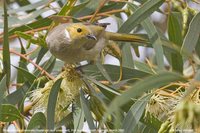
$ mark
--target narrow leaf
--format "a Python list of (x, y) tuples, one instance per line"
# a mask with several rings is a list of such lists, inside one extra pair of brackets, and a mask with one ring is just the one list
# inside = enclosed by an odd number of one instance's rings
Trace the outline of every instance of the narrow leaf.
[(159, 74), (147, 77), (142, 80), (135, 83), (129, 90), (125, 92), (120, 96), (116, 97), (110, 105), (109, 110), (108, 108), (108, 113), (112, 113), (114, 111), (118, 108), (126, 103), (132, 99), (130, 98), (136, 98), (136, 97), (141, 95), (145, 92), (151, 90), (155, 88), (159, 88), (172, 82), (181, 81), (185, 81), (185, 79), (180, 75), (175, 73), (169, 72), (161, 72), (163, 73), (159, 73)]
[(82, 129), (84, 125), (84, 116), (85, 118), (83, 110), (79, 108), (78, 108), (74, 114), (73, 112), (74, 124), (75, 133), (81, 130), (82, 130)]
[(94, 124), (94, 123), (91, 112), (90, 111), (88, 103), (86, 99), (82, 90), (81, 91), (81, 100), (80, 98), (81, 102), (81, 105), (84, 112), (85, 117), (90, 129), (93, 130), (97, 129), (96, 128)]
[(142, 116), (143, 113), (145, 109), (147, 103), (151, 96), (152, 95), (147, 95), (137, 100), (132, 106), (128, 112), (123, 122), (123, 124), (122, 128), (124, 129), (124, 132), (129, 133), (133, 133), (135, 131), (139, 121)]
[(118, 32), (120, 32), (127, 33), (131, 31), (139, 24), (145, 19), (149, 16), (161, 6), (164, 1), (165, 0), (150, 0), (146, 2), (139, 8), (130, 16), (129, 16), (128, 20), (123, 23), (123, 24), (120, 28)]
[(0, 82), (0, 105), (3, 101), (3, 99), (5, 96), (7, 88), (6, 83), (6, 75), (5, 75)]
[(13, 66), (17, 69), (17, 70), (21, 72), (21, 73), (27, 81), (31, 82), (31, 83), (36, 79), (36, 75), (35, 77), (34, 75), (23, 68)]
[[(152, 39), (152, 44), (155, 51), (156, 62), (158, 66), (159, 69), (162, 70), (164, 69), (164, 54), (162, 44), (162, 42), (158, 32), (152, 21), (151, 21), (149, 17), (147, 18), (142, 22), (141, 23), (141, 24), (145, 30), (147, 32), (150, 39), (151, 41)], [(130, 3), (129, 6), (132, 11), (139, 10), (139, 8), (133, 4)]]
[(54, 130), (54, 120), (56, 103), (58, 94), (60, 89), (60, 85), (62, 81), (62, 79), (60, 79), (56, 81), (52, 87), (50, 93), (48, 100), (47, 111), (47, 129), (50, 130)]
[[(176, 44), (176, 45), (181, 46), (183, 41), (183, 39), (181, 31), (181, 27), (177, 18), (176, 17), (172, 12), (169, 16), (168, 23), (168, 30), (169, 40)], [(183, 69), (183, 62), (182, 57), (179, 52), (175, 52), (177, 53), (169, 53), (171, 57), (171, 60), (169, 61), (172, 66), (173, 71), (174, 70), (182, 73)]]
[(186, 56), (189, 57), (187, 56), (191, 56), (193, 51), (194, 51), (198, 41), (200, 32), (200, 28), (196, 28), (200, 25), (200, 11), (198, 14), (194, 16), (194, 17), (189, 25), (189, 28), (187, 33), (184, 39), (183, 44), (181, 49), (181, 53)]
[(130, 68), (134, 68), (134, 64), (133, 57), (131, 50), (131, 46), (128, 42), (126, 45), (123, 45), (122, 50), (122, 62), (124, 67)]
[(8, 20), (7, 7), (6, 0), (3, 1), (4, 5), (4, 27), (3, 42), (3, 66), (4, 70), (3, 68), (3, 73), (6, 74), (6, 79), (7, 77), (6, 81), (7, 83), (7, 87), (9, 87), (10, 79), (10, 57), (9, 46), (8, 31)]

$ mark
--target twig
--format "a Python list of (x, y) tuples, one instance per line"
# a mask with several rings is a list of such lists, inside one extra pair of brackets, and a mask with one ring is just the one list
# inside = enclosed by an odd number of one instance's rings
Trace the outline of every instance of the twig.
[[(26, 34), (34, 34), (32, 33), (39, 31), (46, 30), (50, 27), (48, 26), (44, 26), (46, 27), (35, 28), (37, 29), (32, 29), (28, 31), (23, 32)], [(19, 36), (15, 34), (10, 36), (9, 35), (9, 39), (13, 39)], [(0, 42), (4, 41), (3, 40), (3, 39), (4, 38), (0, 37)], [(0, 36), (1, 36), (5, 33), (1, 32), (3, 33), (0, 33)]]
[[(107, 16), (109, 15), (107, 14), (112, 14), (126, 11), (123, 9), (116, 9), (118, 10), (113, 10), (101, 13), (96, 14), (96, 17)], [(23, 32), (26, 34), (31, 34), (35, 32), (44, 30), (48, 30), (50, 26), (44, 26), (46, 27), (35, 28), (37, 29), (32, 29), (28, 31)], [(92, 15), (87, 15), (89, 16), (85, 16), (77, 18), (79, 20), (86, 20), (91, 18), (92, 17), (94, 16)], [(15, 34), (10, 36), (9, 35), (9, 39), (13, 39), (19, 36)], [(3, 35), (3, 31), (1, 34), (0, 32), (0, 44), (3, 40), (3, 38), (1, 36)], [(65, 17), (61, 16), (60, 17), (69, 19), (73, 18), (71, 16), (67, 16)], [(69, 20), (63, 20), (63, 23), (65, 23)]]
[[(32, 64), (41, 71), (41, 75), (42, 74), (44, 73), (49, 79), (54, 79), (54, 77), (52, 76), (46, 71), (41, 67), (35, 63), (31, 60), (29, 59), (24, 55), (19, 53), (14, 50), (10, 50), (10, 53), (14, 54), (21, 57), (22, 58), (23, 58)], [(0, 50), (3, 50), (3, 48), (0, 48)]]
[(106, 2), (107, 4), (108, 0), (103, 0), (100, 4), (98, 8), (97, 8), (95, 12), (90, 19), (89, 22), (93, 22), (95, 18), (100, 10), (105, 4)]

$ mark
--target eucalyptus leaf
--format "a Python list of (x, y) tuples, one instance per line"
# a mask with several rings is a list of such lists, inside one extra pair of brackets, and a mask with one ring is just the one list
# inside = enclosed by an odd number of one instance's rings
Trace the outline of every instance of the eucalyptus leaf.
[(0, 105), (3, 101), (3, 99), (6, 95), (7, 86), (6, 85), (6, 75), (5, 75), (0, 82)]
[(3, 72), (4, 76), (6, 73), (6, 83), (7, 87), (9, 87), (10, 79), (11, 72), (10, 59), (9, 43), (8, 34), (8, 21), (7, 6), (6, 1), (3, 1), (4, 13), (4, 28), (3, 41), (4, 39), (3, 44), (3, 69), (4, 67)]
[(161, 87), (168, 84), (172, 82), (179, 81), (185, 81), (185, 79), (180, 75), (176, 73), (168, 72), (162, 72), (162, 73), (144, 78), (143, 80), (139, 81), (132, 85), (132, 86), (129, 90), (125, 92), (121, 95), (115, 98), (112, 103), (111, 103), (109, 108), (108, 111), (109, 114), (116, 110), (118, 108), (126, 103), (132, 99), (130, 98), (136, 98), (136, 97), (141, 95), (145, 92), (153, 89)]
[(187, 56), (185, 57), (189, 57), (191, 56), (193, 51), (194, 51), (197, 44), (199, 38), (200, 30), (199, 28), (197, 28), (200, 24), (200, 13), (198, 13), (198, 14), (194, 16), (194, 17), (190, 23), (189, 27), (188, 32), (187, 32), (182, 45), (181, 51), (182, 55)]
[(127, 33), (131, 31), (139, 24), (149, 16), (155, 11), (163, 4), (164, 0), (149, 0), (142, 5), (144, 6), (142, 6), (135, 11), (131, 16), (129, 16), (128, 20), (125, 21), (118, 31), (119, 32)]
[(36, 112), (38, 113), (34, 114), (29, 123), (25, 133), (30, 133), (36, 131), (45, 131), (46, 127), (46, 119), (45, 115), (41, 112)]
[(0, 121), (3, 122), (11, 122), (15, 120), (21, 119), (22, 118), (20, 113), (17, 108), (13, 105), (7, 104), (1, 104), (0, 107)]
[(58, 79), (54, 84), (51, 89), (48, 100), (47, 111), (47, 129), (53, 131), (51, 130), (55, 130), (55, 125), (54, 121), (55, 123), (54, 119), (55, 120), (54, 116), (55, 118), (55, 111), (57, 110), (55, 110), (57, 99), (58, 94), (60, 89), (60, 85), (62, 81), (62, 79)]
[(123, 131), (127, 133), (131, 133), (135, 132), (137, 126), (140, 119), (141, 118), (144, 111), (147, 103), (148, 103), (148, 101), (152, 95), (147, 95), (137, 100), (132, 106), (128, 112), (123, 122), (123, 126), (121, 127), (125, 130)]
[[(145, 30), (147, 32), (150, 39), (152, 43), (152, 45), (155, 51), (156, 62), (158, 66), (159, 69), (162, 70), (164, 69), (164, 54), (162, 44), (162, 42), (158, 32), (152, 21), (151, 22), (150, 18), (146, 18), (142, 23), (141, 21), (141, 24)], [(136, 11), (140, 9), (134, 5), (130, 3), (129, 5), (130, 9), (134, 11), (136, 10)]]
[(91, 130), (95, 130), (96, 128), (94, 124), (94, 120), (93, 120), (91, 112), (89, 108), (88, 102), (85, 97), (83, 92), (82, 89), (80, 95), (81, 93), (80, 101), (81, 99), (81, 105), (83, 109), (85, 117), (89, 127)]

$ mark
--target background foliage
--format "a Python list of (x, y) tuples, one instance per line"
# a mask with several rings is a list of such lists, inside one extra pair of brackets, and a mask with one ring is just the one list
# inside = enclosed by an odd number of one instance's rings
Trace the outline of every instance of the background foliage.
[[(32, 3), (27, 0), (5, 0), (1, 1), (0, 16), (0, 27), (3, 31), (0, 35), (0, 40), (2, 44), (1, 51), (1, 59), (2, 63), (0, 71), (0, 131), (17, 130), (23, 132), (28, 132), (32, 130), (65, 130), (75, 132), (83, 130), (83, 126), (87, 124), (90, 130), (104, 130), (108, 131), (135, 132), (153, 133), (154, 132), (172, 132), (184, 130), (196, 132), (200, 132), (200, 99), (199, 92), (200, 86), (199, 82), (200, 72), (199, 68), (200, 62), (200, 43), (199, 39), (200, 31), (200, 12), (191, 5), (199, 6), (198, 0), (137, 0), (133, 1), (119, 0), (43, 0)], [(83, 81), (88, 90), (80, 89), (79, 96), (75, 98), (70, 104), (67, 104), (68, 99), (60, 97), (60, 87), (62, 79), (52, 82), (45, 102), (41, 102), (38, 106), (47, 106), (46, 113), (38, 111), (33, 111), (36, 104), (31, 101), (32, 96), (40, 89), (47, 87), (52, 80), (62, 71), (63, 62), (57, 60), (49, 53), (45, 42), (46, 32), (55, 25), (66, 22), (96, 21), (107, 17), (111, 17), (118, 23), (118, 32), (125, 33), (143, 33), (143, 36), (149, 40), (148, 44), (126, 43), (116, 42), (122, 53), (123, 78), (120, 82), (116, 82), (119, 76), (119, 66), (102, 64), (89, 65), (82, 67), (81, 81)], [(56, 109), (60, 99), (67, 103), (62, 111), (68, 112), (57, 120)], [(139, 58), (142, 54), (138, 47), (150, 50), (152, 54), (147, 54), (144, 60), (137, 60), (131, 56), (133, 50)], [(151, 15), (156, 12), (163, 15), (156, 22)], [(20, 57), (18, 64), (14, 64), (11, 55)], [(51, 10), (54, 16), (47, 17), (41, 14)], [(125, 14), (128, 18), (125, 22), (121, 13)]]

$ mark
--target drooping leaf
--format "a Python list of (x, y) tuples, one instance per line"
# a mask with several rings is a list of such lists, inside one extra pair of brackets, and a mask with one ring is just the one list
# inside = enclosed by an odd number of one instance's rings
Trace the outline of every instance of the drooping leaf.
[(13, 105), (7, 104), (1, 104), (0, 107), (0, 121), (3, 122), (11, 122), (15, 120), (20, 119), (22, 118), (20, 113), (17, 108)]
[(127, 21), (125, 21), (118, 31), (119, 32), (127, 33), (134, 29), (134, 28), (149, 16), (161, 6), (164, 1), (165, 0), (150, 0), (146, 2), (139, 8), (130, 16), (129, 17)]
[(5, 75), (0, 82), (0, 105), (3, 101), (3, 99), (6, 95), (5, 96), (7, 88), (6, 83), (6, 75)]
[[(154, 47), (156, 62), (157, 64), (159, 69), (162, 70), (164, 69), (164, 54), (162, 44), (162, 42), (158, 32), (152, 21), (151, 21), (149, 17), (147, 18), (142, 22), (141, 23), (142, 26), (148, 34), (149, 37), (152, 43), (153, 49)], [(139, 8), (134, 5), (130, 3), (129, 6), (131, 10), (137, 12), (137, 10), (141, 9)]]
[(62, 81), (62, 79), (60, 79), (56, 81), (52, 87), (49, 95), (47, 109), (47, 129), (50, 130), (56, 130), (54, 129), (55, 127), (55, 122), (54, 124), (55, 120), (54, 122), (55, 118), (54, 119), (55, 115), (55, 111), (57, 110), (55, 110), (57, 99), (58, 94), (60, 89), (60, 85)]
[(134, 64), (133, 57), (131, 50), (131, 48), (130, 44), (127, 44), (123, 46), (122, 49), (122, 62), (124, 67), (130, 68), (134, 68)]
[(83, 110), (79, 108), (78, 110), (77, 108), (75, 113), (73, 113), (74, 123), (74, 128), (75, 132), (77, 132), (81, 130), (82, 130), (82, 129), (84, 125), (84, 116), (85, 118)]
[(83, 92), (82, 89), (80, 95), (81, 93), (80, 101), (81, 99), (81, 105), (83, 109), (85, 117), (89, 127), (91, 130), (95, 130), (96, 128), (94, 124), (94, 120), (93, 120), (91, 112), (89, 108), (88, 102), (85, 97)]
[(19, 103), (23, 98), (26, 94), (31, 85), (28, 81), (26, 82), (14, 92), (10, 94), (5, 97), (4, 102), (5, 103), (13, 104), (14, 105)]
[(26, 80), (27, 82), (28, 80), (31, 84), (36, 78), (37, 77), (23, 68), (13, 66), (17, 69), (17, 70), (21, 72), (21, 73), (24, 77)]
[(46, 119), (45, 115), (41, 112), (36, 112), (38, 113), (34, 114), (30, 121), (26, 130), (26, 133), (30, 133), (35, 131), (38, 130), (45, 131), (46, 127)]
[(8, 31), (8, 21), (7, 6), (6, 1), (3, 1), (4, 5), (4, 27), (3, 42), (3, 69), (4, 67), (3, 72), (5, 76), (6, 73), (6, 79), (7, 77), (6, 81), (7, 87), (9, 87), (10, 79), (10, 72), (11, 74), (10, 70), (11, 72), (10, 67), (10, 55), (9, 46)]
[[(175, 43), (176, 45), (181, 46), (183, 41), (182, 33), (181, 31), (181, 27), (179, 23), (177, 18), (176, 17), (172, 12), (169, 16), (168, 21), (168, 30), (169, 40)], [(180, 52), (175, 52), (177, 53), (170, 53), (171, 59), (170, 61), (169, 61), (172, 66), (173, 71), (174, 70), (182, 73), (183, 69), (183, 64), (182, 55), (181, 57)]]
[(132, 99), (130, 98), (137, 98), (135, 97), (139, 96), (145, 92), (151, 90), (155, 88), (158, 88), (168, 84), (172, 82), (179, 81), (185, 81), (185, 79), (180, 75), (175, 73), (169, 72), (162, 72), (162, 73), (144, 78), (143, 80), (139, 81), (132, 85), (132, 86), (129, 90), (125, 92), (121, 95), (115, 98), (111, 104), (110, 105), (109, 110), (108, 108), (108, 113), (110, 113), (114, 111), (118, 108), (126, 103)]
[[(149, 75), (149, 73), (135, 69), (127, 68), (128, 67), (123, 67), (122, 71), (123, 73), (123, 79), (121, 80), (134, 79), (139, 79), (148, 75)], [(105, 77), (99, 72), (97, 67), (94, 65), (88, 65), (90, 66), (83, 67), (83, 72), (87, 75), (91, 76), (98, 80), (105, 80)], [(111, 65), (103, 65), (105, 69), (113, 81), (119, 80), (118, 79), (120, 72), (120, 68), (119, 66)]]
[(194, 16), (194, 17), (190, 23), (188, 31), (184, 39), (183, 44), (181, 50), (182, 55), (187, 56), (185, 57), (190, 57), (193, 51), (194, 51), (197, 44), (199, 38), (200, 30), (199, 28), (197, 28), (200, 24), (200, 13), (198, 13), (198, 14)]
[(147, 103), (148, 103), (149, 98), (150, 100), (151, 95), (147, 95), (137, 100), (132, 106), (128, 112), (123, 122), (123, 126), (121, 127), (125, 130), (123, 131), (127, 133), (131, 133), (135, 132), (137, 126), (140, 119), (141, 118)]

